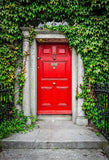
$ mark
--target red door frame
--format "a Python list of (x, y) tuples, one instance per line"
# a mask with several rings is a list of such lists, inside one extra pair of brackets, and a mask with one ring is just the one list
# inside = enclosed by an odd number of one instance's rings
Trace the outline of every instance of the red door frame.
[[(38, 72), (39, 69), (38, 62), (40, 59), (40, 57), (38, 57), (38, 48), (37, 51), (37, 113), (40, 114), (72, 114), (72, 56), (70, 48), (69, 48), (70, 62), (70, 74), (69, 78), (70, 80), (70, 107), (71, 109), (67, 111), (62, 110), (64, 111), (60, 111), (56, 112), (56, 109), (54, 113), (54, 111), (52, 112), (53, 111), (48, 112), (50, 111), (41, 112), (41, 110), (39, 113), (38, 108), (38, 100), (39, 102), (38, 97), (38, 80), (39, 82), (38, 77), (39, 79)], [(42, 44), (42, 45), (46, 43), (39, 43), (38, 45)], [(49, 43), (53, 45), (55, 43)], [(66, 42), (65, 44), (68, 46), (68, 45)], [(60, 44), (64, 44), (62, 43), (57, 43)]]

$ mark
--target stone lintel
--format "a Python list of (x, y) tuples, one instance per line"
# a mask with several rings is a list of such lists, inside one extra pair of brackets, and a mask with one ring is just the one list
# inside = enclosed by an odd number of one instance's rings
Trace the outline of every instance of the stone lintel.
[(59, 43), (68, 43), (68, 38), (36, 38), (37, 42), (42, 43), (56, 43), (54, 42)]

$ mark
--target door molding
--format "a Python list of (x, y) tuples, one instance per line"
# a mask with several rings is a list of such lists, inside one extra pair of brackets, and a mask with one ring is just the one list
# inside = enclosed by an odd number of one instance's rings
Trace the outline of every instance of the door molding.
[[(23, 90), (23, 106), (24, 114), (28, 116), (31, 115), (36, 115), (37, 117), (37, 98), (36, 100), (37, 94), (37, 69), (36, 71), (37, 65), (37, 59), (36, 61), (37, 53), (37, 43), (36, 39), (44, 39), (42, 38), (51, 39), (62, 39), (62, 41), (66, 38), (64, 34), (62, 32), (56, 31), (37, 31), (37, 34), (34, 40), (33, 41), (31, 46), (29, 46), (29, 30), (26, 26), (25, 28), (21, 28), (24, 35), (23, 44), (23, 53), (25, 53), (25, 51), (29, 51), (31, 55), (27, 56), (26, 67), (25, 65), (26, 69), (25, 78), (26, 76), (25, 84)], [(80, 54), (77, 54), (75, 49), (73, 47), (72, 49), (72, 114), (73, 112), (72, 119), (73, 123), (75, 123), (81, 125), (87, 125), (88, 121), (85, 117), (84, 111), (82, 109), (83, 99), (80, 99), (76, 100), (76, 94), (77, 90), (80, 94), (81, 90), (80, 85), (81, 84), (83, 83), (84, 69), (82, 60)], [(25, 62), (25, 59), (24, 60)]]

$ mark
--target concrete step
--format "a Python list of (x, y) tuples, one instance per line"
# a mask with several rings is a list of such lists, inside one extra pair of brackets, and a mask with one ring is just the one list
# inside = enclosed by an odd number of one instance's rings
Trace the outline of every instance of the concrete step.
[(51, 120), (60, 121), (71, 121), (72, 119), (72, 115), (38, 115), (37, 117), (39, 121), (49, 121), (47, 120), (53, 121)]
[(93, 129), (92, 128), (84, 126), (79, 126), (72, 124), (72, 121), (57, 121), (51, 120), (53, 121), (39, 121), (38, 124), (40, 127), (41, 128), (35, 127), (34, 130), (31, 132), (29, 132), (25, 134), (20, 134), (22, 133), (15, 134), (10, 137), (3, 140), (3, 146), (4, 148), (15, 149), (57, 149), (99, 149), (103, 148), (103, 145), (107, 143), (107, 140), (101, 135), (97, 136), (95, 132), (91, 130)]
[(0, 160), (108, 160), (108, 159), (103, 151), (104, 150), (98, 149), (89, 149), (91, 150), (85, 149), (72, 149), (74, 150), (68, 149), (7, 149), (9, 150), (4, 150), (4, 151), (0, 153)]

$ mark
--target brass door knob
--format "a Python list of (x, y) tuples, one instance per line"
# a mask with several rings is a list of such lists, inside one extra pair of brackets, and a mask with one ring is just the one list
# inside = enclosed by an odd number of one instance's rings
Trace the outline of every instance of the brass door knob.
[(56, 84), (54, 81), (53, 83), (54, 87)]

